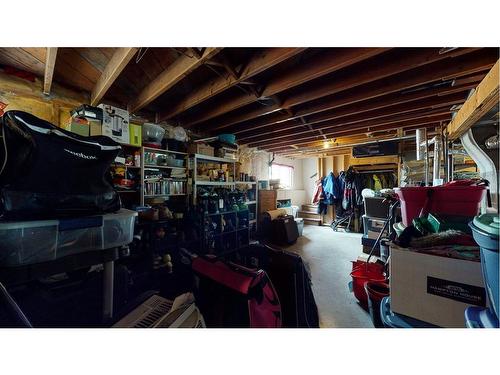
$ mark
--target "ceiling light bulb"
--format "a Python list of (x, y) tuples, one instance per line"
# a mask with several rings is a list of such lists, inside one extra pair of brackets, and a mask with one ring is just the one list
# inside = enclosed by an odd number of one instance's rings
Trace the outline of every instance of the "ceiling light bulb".
[(330, 147), (330, 143), (328, 141), (324, 141), (323, 143), (323, 147), (324, 149), (328, 149)]

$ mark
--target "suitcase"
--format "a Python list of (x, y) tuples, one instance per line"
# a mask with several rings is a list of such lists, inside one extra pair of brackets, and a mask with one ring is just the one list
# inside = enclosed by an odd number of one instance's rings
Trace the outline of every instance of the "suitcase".
[(299, 236), (297, 224), (294, 219), (293, 215), (286, 215), (277, 218), (271, 222), (271, 241), (276, 244), (291, 244), (295, 243)]
[(283, 321), (282, 326), (285, 328), (319, 328), (319, 316), (312, 289), (312, 284), (310, 274), (306, 266), (299, 255), (283, 250), (261, 245), (250, 245), (243, 260), (252, 264), (258, 264), (259, 267), (266, 271), (275, 288), (280, 300)]

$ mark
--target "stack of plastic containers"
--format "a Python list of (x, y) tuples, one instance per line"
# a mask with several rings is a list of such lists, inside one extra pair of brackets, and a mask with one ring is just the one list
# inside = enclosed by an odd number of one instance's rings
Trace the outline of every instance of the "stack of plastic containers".
[(473, 232), (474, 239), (480, 247), (481, 257), (481, 266), (490, 308), (468, 307), (465, 313), (466, 325), (471, 328), (499, 328), (499, 243), (499, 237), (500, 219), (498, 214), (484, 214), (474, 218), (474, 220), (469, 224)]

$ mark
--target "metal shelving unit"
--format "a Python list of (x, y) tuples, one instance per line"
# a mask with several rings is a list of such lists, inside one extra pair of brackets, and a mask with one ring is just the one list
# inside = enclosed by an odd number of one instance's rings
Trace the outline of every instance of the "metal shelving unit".
[[(165, 178), (164, 181), (169, 181), (176, 182), (174, 181), (185, 182), (186, 186), (186, 193), (158, 194), (145, 194), (145, 185), (147, 182), (145, 178), (145, 170), (185, 170), (187, 175), (187, 165), (188, 161), (187, 158), (188, 154), (183, 152), (159, 149), (148, 147), (141, 147), (141, 161), (140, 172), (141, 176), (140, 197), (140, 204), (144, 205), (148, 199), (157, 198), (163, 198), (167, 199), (172, 196), (188, 196), (188, 189), (187, 185), (188, 181), (187, 176), (184, 178)], [(176, 155), (180, 155), (184, 158), (185, 167), (179, 167), (163, 165), (147, 164), (145, 162), (145, 153), (151, 153), (167, 155), (171, 154)]]
[(190, 187), (192, 185), (192, 199), (193, 205), (196, 205), (197, 195), (199, 186), (214, 186), (227, 187), (232, 189), (230, 190), (234, 190), (236, 186), (236, 182), (232, 181), (206, 181), (197, 179), (198, 164), (201, 162), (205, 162), (218, 163), (219, 165), (226, 164), (232, 165), (232, 178), (234, 179), (236, 172), (236, 164), (237, 160), (233, 159), (229, 159), (199, 154), (191, 154), (189, 162), (189, 169), (191, 173), (192, 184), (189, 183)]

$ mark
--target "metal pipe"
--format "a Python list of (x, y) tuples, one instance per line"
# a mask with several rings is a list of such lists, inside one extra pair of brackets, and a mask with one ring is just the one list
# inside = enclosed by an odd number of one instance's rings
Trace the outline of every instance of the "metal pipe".
[(443, 151), (444, 171), (444, 183), (449, 182), (449, 163), (448, 154), (449, 156), (448, 147), (448, 135), (446, 130), (444, 130), (443, 135)]
[(440, 167), (441, 161), (440, 163), (441, 151), (441, 136), (437, 136), (433, 138), (435, 139), (434, 143), (434, 148), (433, 169), (433, 186), (435, 182), (435, 181), (439, 179), (440, 179)]
[(422, 160), (426, 157), (425, 152), (425, 145), (423, 145), (423, 142), (426, 141), (426, 128), (416, 129), (416, 160)]
[(449, 144), (449, 172), (448, 170), (449, 174), (448, 181), (453, 181), (454, 170), (453, 149), (453, 144), (451, 141)]
[[(420, 150), (420, 156), (420, 157), (424, 159), (424, 178), (425, 186), (429, 186), (429, 149), (427, 139), (427, 128), (422, 128), (424, 129), (420, 129), (422, 134), (419, 136), (421, 137), (425, 147), (424, 148), (423, 153), (421, 150), (421, 146), (420, 148), (421, 143), (417, 143), (418, 147), (417, 146), (417, 150)], [(417, 158), (417, 160), (423, 160), (418, 158)]]

